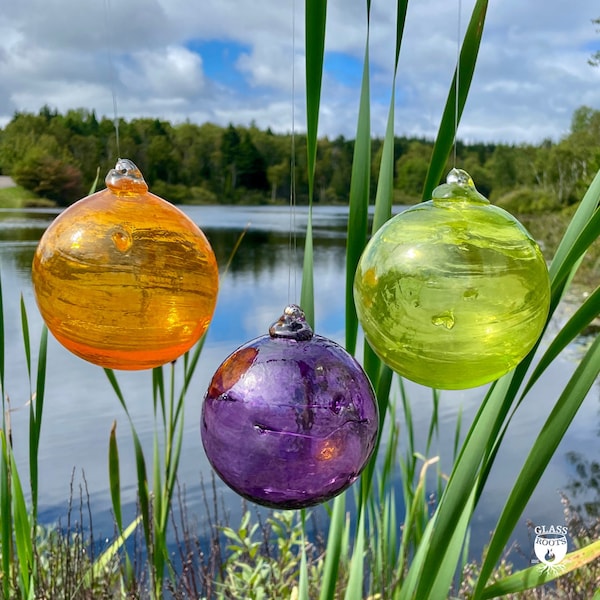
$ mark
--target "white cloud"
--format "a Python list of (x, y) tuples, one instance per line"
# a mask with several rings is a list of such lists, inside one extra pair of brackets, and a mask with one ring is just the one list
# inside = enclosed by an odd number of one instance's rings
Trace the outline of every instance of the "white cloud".
[(144, 50), (132, 53), (130, 63), (120, 68), (119, 73), (120, 84), (127, 89), (129, 94), (137, 93), (145, 95), (149, 99), (179, 99), (183, 100), (198, 97), (205, 86), (202, 64), (202, 59), (198, 54), (179, 46), (168, 46), (164, 48), (153, 50)]
[[(292, 3), (269, 0), (145, 0), (81, 2), (77, 0), (27, 0), (23, 2), (4, 2), (0, 7), (0, 78), (5, 93), (0, 96), (0, 125), (9, 121), (15, 110), (37, 111), (44, 103), (62, 110), (84, 106), (112, 117), (112, 86), (116, 90), (120, 114), (127, 118), (139, 116), (244, 124), (254, 121), (260, 126), (288, 132), (291, 127), (292, 64), (295, 60), (296, 128), (304, 128), (304, 26), (303, 3), (295, 2), (295, 19), (292, 14)], [(483, 141), (537, 142), (546, 137), (556, 138), (567, 132), (573, 111), (583, 103), (600, 109), (600, 70), (587, 65), (591, 45), (599, 40), (590, 19), (598, 16), (584, 3), (571, 3), (566, 11), (562, 0), (506, 0), (489, 5), (479, 61), (458, 136)], [(455, 65), (457, 36), (457, 4), (446, 0), (421, 0), (409, 4), (397, 83), (396, 131), (400, 135), (435, 135)], [(395, 5), (383, 0), (373, 0), (370, 37), (373, 134), (384, 135), (395, 48)], [(360, 74), (326, 72), (323, 82), (320, 130), (323, 135), (354, 137), (356, 129)], [(349, 55), (360, 65), (366, 37), (365, 3), (329, 0), (326, 50)], [(191, 41), (233, 43), (244, 49), (230, 69), (237, 70), (240, 86), (234, 85), (235, 73), (229, 79), (207, 76), (210, 57), (189, 50)], [(464, 33), (475, 0), (463, 0), (460, 30)], [(110, 56), (115, 66), (111, 73)]]

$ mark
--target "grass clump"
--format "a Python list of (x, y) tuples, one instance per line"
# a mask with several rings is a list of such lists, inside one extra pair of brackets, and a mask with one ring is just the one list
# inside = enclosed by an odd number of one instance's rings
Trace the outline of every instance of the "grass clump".
[(44, 208), (56, 206), (55, 202), (38, 196), (34, 193), (20, 186), (12, 186), (14, 187), (0, 188), (0, 208), (8, 209), (29, 208)]

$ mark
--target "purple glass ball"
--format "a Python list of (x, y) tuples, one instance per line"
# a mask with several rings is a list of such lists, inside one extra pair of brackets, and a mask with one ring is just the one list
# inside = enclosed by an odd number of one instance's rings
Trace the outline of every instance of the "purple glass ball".
[(262, 336), (240, 347), (223, 362), (213, 377), (204, 400), (201, 421), (202, 440), (208, 459), (219, 476), (238, 494), (256, 503), (275, 508), (298, 509), (327, 501), (343, 491), (357, 479), (373, 452), (378, 430), (378, 407), (370, 381), (357, 361), (339, 345), (329, 339), (313, 334), (298, 306), (287, 306), (281, 319), (271, 326), (269, 335)]

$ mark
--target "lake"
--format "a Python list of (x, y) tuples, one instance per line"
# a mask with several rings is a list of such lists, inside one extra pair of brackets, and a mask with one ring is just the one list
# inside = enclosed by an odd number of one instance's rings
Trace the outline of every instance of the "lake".
[[(189, 216), (204, 230), (215, 251), (222, 275), (217, 306), (198, 368), (187, 395), (180, 481), (186, 487), (188, 510), (201, 522), (204, 509), (200, 481), (210, 481), (210, 468), (201, 444), (199, 426), (202, 400), (213, 372), (232, 351), (246, 341), (266, 333), (288, 303), (297, 301), (299, 296), (306, 209), (298, 208), (293, 219), (287, 207), (201, 207), (184, 207)], [(121, 463), (122, 498), (132, 516), (136, 498), (135, 467), (128, 421), (102, 369), (73, 356), (49, 336), (46, 396), (40, 447), (39, 501), (41, 518), (49, 523), (65, 517), (73, 472), (77, 497), (84, 472), (93, 512), (95, 536), (109, 536), (113, 533), (107, 465), (108, 441), (112, 425), (116, 419)], [(30, 280), (30, 264), (38, 239), (57, 213), (51, 210), (0, 210), (0, 263), (4, 301), (6, 344), (6, 392), (9, 396), (15, 452), (23, 478), (27, 471), (28, 383), (20, 322), (20, 298), (22, 294), (28, 312), (32, 341), (32, 353), (36, 355), (42, 323), (35, 303)], [(472, 554), (479, 556), (521, 466), (542, 425), (573, 370), (587, 340), (579, 339), (558, 359), (550, 373), (537, 383), (513, 420), (473, 521)], [(600, 386), (596, 382), (564, 438), (512, 537), (527, 555), (531, 550), (525, 520), (547, 525), (565, 523), (559, 492), (578, 482), (577, 459), (600, 462)], [(347, 215), (345, 207), (316, 207), (313, 213), (316, 332), (344, 344), (345, 234)], [(463, 436), (486, 391), (479, 388), (465, 391), (442, 392), (440, 402), (440, 434), (432, 453), (440, 453), (443, 472), (450, 473), (456, 419), (462, 407)], [(116, 373), (141, 440), (151, 457), (153, 426), (151, 379), (150, 372), (120, 372)], [(418, 447), (424, 451), (432, 405), (431, 390), (408, 382)], [(241, 502), (219, 479), (217, 488), (231, 512), (233, 524)], [(222, 273), (241, 233), (246, 232), (227, 272)], [(547, 335), (553, 333), (571, 309), (565, 305)], [(290, 229), (296, 232), (298, 251), (290, 253)], [(402, 452), (402, 415), (398, 414)]]

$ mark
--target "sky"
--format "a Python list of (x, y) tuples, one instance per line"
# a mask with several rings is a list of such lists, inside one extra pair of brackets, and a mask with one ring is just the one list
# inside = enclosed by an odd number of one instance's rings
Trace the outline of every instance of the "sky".
[[(97, 115), (113, 118), (115, 110), (120, 118), (153, 117), (178, 122), (250, 125), (279, 132), (305, 131), (304, 38), (304, 2), (295, 0), (1, 0), (0, 5), (0, 128), (8, 123), (16, 111), (37, 112), (44, 104), (61, 112), (81, 107), (95, 110)], [(490, 0), (477, 67), (457, 137), (468, 142), (537, 143), (548, 138), (556, 141), (568, 134), (573, 111), (584, 104), (600, 111), (600, 68), (588, 65), (589, 57), (600, 48), (600, 33), (591, 20), (600, 17), (598, 0)], [(410, 0), (396, 86), (395, 135), (435, 138), (455, 66), (459, 33), (463, 35), (475, 0)], [(366, 31), (366, 0), (328, 0), (326, 50), (319, 128), (319, 136), (355, 138)], [(370, 40), (371, 93), (371, 127), (373, 136), (383, 136), (388, 113), (395, 45), (395, 1), (372, 0)]]

